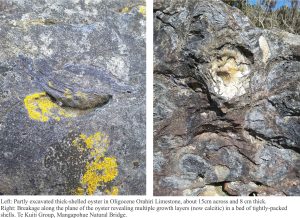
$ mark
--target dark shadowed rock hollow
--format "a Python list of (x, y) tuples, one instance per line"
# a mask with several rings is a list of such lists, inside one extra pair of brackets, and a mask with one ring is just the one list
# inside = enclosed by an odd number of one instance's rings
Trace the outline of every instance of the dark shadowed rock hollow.
[(141, 0), (114, 0), (110, 1), (94, 0), (1, 0), (0, 7), (0, 194), (7, 195), (62, 195), (78, 194), (101, 195), (145, 195), (145, 2)]
[(199, 1), (195, 0), (186, 1), (182, 0), (163, 1), (157, 0), (154, 4), (154, 139), (154, 195), (259, 195), (300, 195), (300, 40), (299, 36), (276, 30), (265, 30), (254, 27), (241, 11), (231, 7), (218, 0)]

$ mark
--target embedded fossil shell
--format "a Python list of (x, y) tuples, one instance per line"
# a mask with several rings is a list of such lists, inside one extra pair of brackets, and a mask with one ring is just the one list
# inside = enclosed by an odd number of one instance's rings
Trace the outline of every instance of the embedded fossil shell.
[(215, 92), (226, 99), (230, 99), (235, 96), (239, 96), (245, 93), (245, 89), (248, 87), (248, 83), (247, 76), (250, 72), (247, 63), (246, 58), (239, 51), (232, 49), (224, 49), (219, 52), (217, 57), (211, 62), (211, 73), (213, 80), (213, 85)]
[(125, 84), (104, 68), (81, 65), (65, 65), (63, 69), (57, 70), (53, 69), (46, 60), (39, 59), (34, 62), (28, 58), (20, 56), (19, 64), (23, 71), (34, 78), (37, 83), (41, 86), (44, 91), (56, 101), (59, 105), (74, 108), (83, 109), (87, 109), (101, 106), (107, 103), (111, 99), (114, 94), (121, 93), (131, 93), (133, 89), (131, 86)]

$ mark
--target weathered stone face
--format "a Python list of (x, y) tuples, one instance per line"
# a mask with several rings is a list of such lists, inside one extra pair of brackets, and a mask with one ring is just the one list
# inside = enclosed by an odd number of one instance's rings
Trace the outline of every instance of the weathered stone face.
[(87, 0), (28, 1), (7, 0), (0, 3), (0, 159), (0, 194), (75, 194), (122, 195), (145, 194), (145, 47), (145, 2), (138, 0), (115, 0), (111, 1)]
[(154, 185), (155, 195), (300, 195), (300, 179), (299, 174), (300, 152), (299, 148), (300, 142), (299, 108), (300, 100), (300, 69), (299, 60), (300, 37), (279, 31), (264, 30), (253, 27), (249, 20), (238, 9), (232, 8), (218, 0), (192, 1), (173, 0), (171, 1), (155, 1), (154, 6), (154, 134)]

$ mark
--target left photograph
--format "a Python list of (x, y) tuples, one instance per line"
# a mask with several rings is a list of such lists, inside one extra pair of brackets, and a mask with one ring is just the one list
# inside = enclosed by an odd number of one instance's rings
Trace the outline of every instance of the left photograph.
[(145, 49), (146, 1), (134, 0), (114, 0), (110, 1), (92, 0), (0, 0), (0, 195), (146, 195), (146, 105), (145, 101), (146, 79), (146, 56)]

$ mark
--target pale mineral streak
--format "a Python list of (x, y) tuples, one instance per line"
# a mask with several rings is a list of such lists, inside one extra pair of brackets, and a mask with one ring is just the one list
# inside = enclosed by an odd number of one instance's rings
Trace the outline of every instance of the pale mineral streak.
[(264, 36), (260, 36), (259, 39), (259, 45), (262, 52), (262, 61), (265, 63), (267, 63), (268, 59), (269, 59), (271, 54), (270, 55), (270, 51), (268, 43)]

